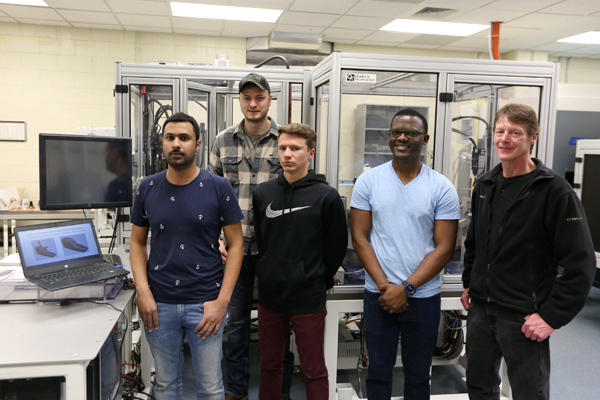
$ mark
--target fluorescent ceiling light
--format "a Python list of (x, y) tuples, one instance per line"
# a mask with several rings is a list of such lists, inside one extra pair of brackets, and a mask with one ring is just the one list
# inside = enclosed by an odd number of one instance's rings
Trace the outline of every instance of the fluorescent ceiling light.
[(595, 32), (591, 31), (586, 33), (573, 36), (558, 40), (558, 42), (574, 43), (583, 44), (600, 44), (600, 32)]
[(37, 6), (48, 7), (48, 5), (42, 0), (0, 0), (0, 3), (18, 5)]
[(416, 20), (396, 19), (396, 20), (385, 26), (380, 30), (413, 33), (440, 35), (453, 36), (468, 36), (486, 29), (489, 29), (489, 25), (484, 25), (457, 23)]
[(213, 19), (260, 22), (275, 23), (283, 11), (281, 10), (253, 8), (196, 4), (172, 2), (171, 5), (173, 16), (180, 17), (187, 17)]

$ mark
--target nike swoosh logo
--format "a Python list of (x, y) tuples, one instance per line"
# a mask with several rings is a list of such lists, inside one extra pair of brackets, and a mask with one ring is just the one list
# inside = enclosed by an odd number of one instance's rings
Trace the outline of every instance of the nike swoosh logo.
[(284, 210), (272, 210), (271, 206), (272, 202), (267, 206), (266, 213), (267, 218), (275, 218), (285, 214), (297, 211), (308, 208), (312, 207), (311, 206), (307, 206), (283, 209)]

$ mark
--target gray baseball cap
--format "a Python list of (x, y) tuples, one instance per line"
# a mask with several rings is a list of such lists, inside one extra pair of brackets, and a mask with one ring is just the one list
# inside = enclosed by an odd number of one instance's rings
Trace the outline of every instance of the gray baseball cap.
[(245, 85), (250, 83), (256, 85), (262, 90), (266, 90), (270, 92), (270, 87), (268, 82), (266, 78), (260, 74), (254, 73), (250, 73), (241, 79), (239, 83), (239, 88), (238, 92), (242, 91)]

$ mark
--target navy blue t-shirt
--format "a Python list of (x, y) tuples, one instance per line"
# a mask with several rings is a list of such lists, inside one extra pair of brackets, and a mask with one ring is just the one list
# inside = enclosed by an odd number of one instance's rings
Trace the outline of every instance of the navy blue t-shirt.
[(215, 300), (219, 294), (224, 272), (218, 241), (222, 226), (227, 226), (242, 220), (243, 216), (233, 189), (226, 179), (203, 170), (191, 183), (184, 185), (174, 185), (166, 180), (166, 170), (143, 180), (136, 195), (131, 218), (132, 223), (141, 227), (149, 226), (151, 231), (151, 246), (147, 269), (149, 286), (156, 301), (173, 304), (198, 303)]

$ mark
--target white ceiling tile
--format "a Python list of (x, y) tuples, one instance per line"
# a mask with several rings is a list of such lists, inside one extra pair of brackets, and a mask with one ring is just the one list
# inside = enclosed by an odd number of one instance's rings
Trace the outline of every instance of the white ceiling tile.
[(600, 18), (594, 16), (589, 17), (582, 17), (551, 27), (552, 29), (564, 31), (570, 31), (574, 34), (583, 33), (590, 31), (600, 30)]
[(596, 55), (598, 56), (589, 56), (586, 58), (593, 59), (600, 59), (600, 55)]
[(67, 21), (72, 22), (80, 22), (89, 23), (115, 25), (120, 24), (112, 13), (96, 12), (83, 11), (73, 10), (57, 10)]
[(377, 31), (369, 35), (362, 40), (385, 42), (391, 42), (400, 43), (405, 42), (420, 35), (419, 34), (411, 33), (406, 33), (386, 31)]
[(278, 21), (280, 23), (291, 25), (303, 25), (308, 26), (327, 27), (333, 23), (339, 16), (331, 14), (308, 13), (287, 11), (282, 14)]
[(597, 0), (566, 0), (554, 5), (547, 7), (542, 10), (543, 13), (549, 13), (571, 15), (579, 15), (581, 16), (593, 14), (600, 11), (600, 2)]
[(394, 47), (399, 44), (396, 42), (381, 42), (364, 40), (363, 41), (359, 41), (355, 43), (357, 44), (360, 45), (379, 46), (383, 46)]
[(587, 46), (582, 47), (572, 50), (566, 52), (568, 53), (575, 53), (591, 55), (600, 55), (600, 45), (589, 45)]
[(107, 5), (104, 0), (87, 0), (83, 1), (79, 0), (43, 0), (51, 7), (57, 9), (83, 10), (84, 11), (109, 12), (111, 11)]
[(553, 53), (548, 55), (555, 57), (564, 57), (583, 58), (590, 57), (590, 56), (585, 54), (567, 53)]
[(525, 12), (502, 10), (477, 9), (454, 18), (450, 17), (449, 22), (481, 24), (488, 24), (495, 21), (510, 21), (528, 14)]
[(355, 40), (347, 39), (331, 39), (330, 42), (344, 44), (354, 44), (358, 41)]
[(248, 37), (267, 36), (274, 28), (276, 24), (264, 23), (253, 22), (235, 21), (225, 21), (225, 22), (222, 34), (224, 36), (244, 37)]
[(561, 0), (497, 0), (480, 8), (487, 9), (495, 10), (518, 11), (533, 12), (547, 7), (556, 4)]
[(173, 33), (172, 29), (170, 28), (153, 27), (143, 26), (137, 26), (123, 25), (124, 29), (129, 31), (150, 32), (171, 33)]
[(412, 44), (404, 43), (397, 46), (395, 47), (404, 48), (423, 49), (436, 49), (441, 46), (437, 45), (433, 45), (417, 44)]
[(1, 11), (0, 12), (0, 17), (7, 17), (9, 16)]
[(308, 33), (322, 33), (325, 28), (321, 27), (316, 27), (302, 26), (294, 25), (278, 24), (275, 29), (275, 31), (285, 32)]
[(356, 0), (336, 0), (332, 1), (314, 0), (295, 0), (293, 4), (290, 6), (290, 10), (295, 11), (338, 14), (343, 14), (359, 2)]
[(470, 37), (465, 37), (467, 38), (462, 38), (448, 45), (453, 46), (473, 48), (488, 48), (488, 40), (486, 39)]
[(323, 32), (325, 35), (325, 39), (328, 40), (332, 38), (338, 39), (351, 40), (355, 40), (353, 41), (364, 39), (368, 35), (373, 32), (369, 30), (351, 29), (328, 28)]
[(69, 27), (73, 25), (65, 21), (50, 20), (38, 19), (16, 18), (16, 19), (19, 23), (26, 24), (44, 25), (55, 26), (65, 26)]
[(519, 39), (515, 39), (502, 42), (501, 40), (499, 47), (502, 52), (514, 50), (528, 50), (548, 43), (550, 41), (541, 39), (539, 40), (526, 40), (521, 38)]
[[(181, 2), (192, 3), (202, 4), (217, 5), (229, 5), (229, 0), (181, 0)], [(141, 0), (144, 1), (155, 1), (153, 0)], [(167, 0), (160, 0), (161, 2), (165, 2)], [(124, 0), (127, 1), (131, 1), (129, 0)], [(176, 0), (171, 0), (174, 1)]]
[(106, 2), (114, 13), (140, 14), (145, 15), (153, 15), (170, 16), (170, 7), (164, 2), (157, 2), (133, 0), (105, 0)]
[(493, 0), (425, 0), (421, 2), (420, 1), (419, 6), (426, 6), (431, 7), (450, 8), (450, 9), (457, 8), (478, 8), (490, 3)]
[(190, 30), (213, 31), (221, 31), (223, 26), (224, 21), (222, 20), (204, 19), (192, 18), (176, 17), (172, 17), (174, 30)]
[(24, 18), (29, 19), (40, 19), (54, 21), (66, 21), (56, 11), (50, 8), (43, 7), (23, 6), (2, 4), (0, 6), (0, 10), (9, 16), (16, 19)]
[(564, 52), (584, 47), (584, 45), (580, 44), (567, 43), (557, 42), (553, 42), (543, 45), (532, 48), (532, 50), (537, 51), (543, 51), (555, 53), (556, 52)]
[(285, 10), (289, 7), (293, 0), (231, 0), (230, 6), (240, 7), (259, 8)]
[[(540, 29), (535, 29), (515, 28), (505, 27), (501, 25), (500, 30), (500, 39), (501, 41), (505, 40), (509, 40), (521, 37), (535, 33), (540, 32)], [(485, 30), (469, 36), (469, 37), (484, 38), (489, 38), (490, 32), (489, 30)]]
[(440, 46), (459, 41), (462, 38), (454, 36), (433, 35), (427, 34), (421, 34), (416, 37), (409, 40), (404, 43), (408, 44), (431, 45)]
[(72, 23), (73, 26), (79, 28), (89, 28), (96, 29), (117, 30), (123, 30), (123, 28), (119, 25), (107, 25), (101, 24), (81, 23)]
[(393, 18), (379, 18), (369, 17), (347, 16), (343, 16), (340, 18), (331, 25), (331, 27), (338, 28), (344, 28), (351, 29), (358, 28), (372, 30), (378, 30), (385, 26), (394, 20)]
[(17, 23), (17, 21), (16, 20), (6, 16), (0, 16), (0, 22), (9, 23)]
[(133, 15), (135, 14), (117, 14), (117, 18), (122, 25), (127, 25), (141, 27), (145, 26), (148, 27), (171, 28), (171, 25), (169, 17), (165, 16)]
[(176, 29), (178, 28), (174, 29), (175, 33), (180, 34), (198, 35), (203, 36), (220, 36), (220, 30), (218, 31), (209, 31), (201, 30), (181, 29)]
[(346, 12), (346, 15), (373, 17), (383, 17), (395, 19), (404, 15), (407, 11), (415, 6), (415, 4), (366, 0), (360, 0), (359, 2)]
[(532, 13), (503, 24), (501, 25), (508, 27), (530, 28), (545, 29), (543, 28), (553, 27), (576, 19), (577, 17), (570, 15), (544, 14), (540, 13)]

